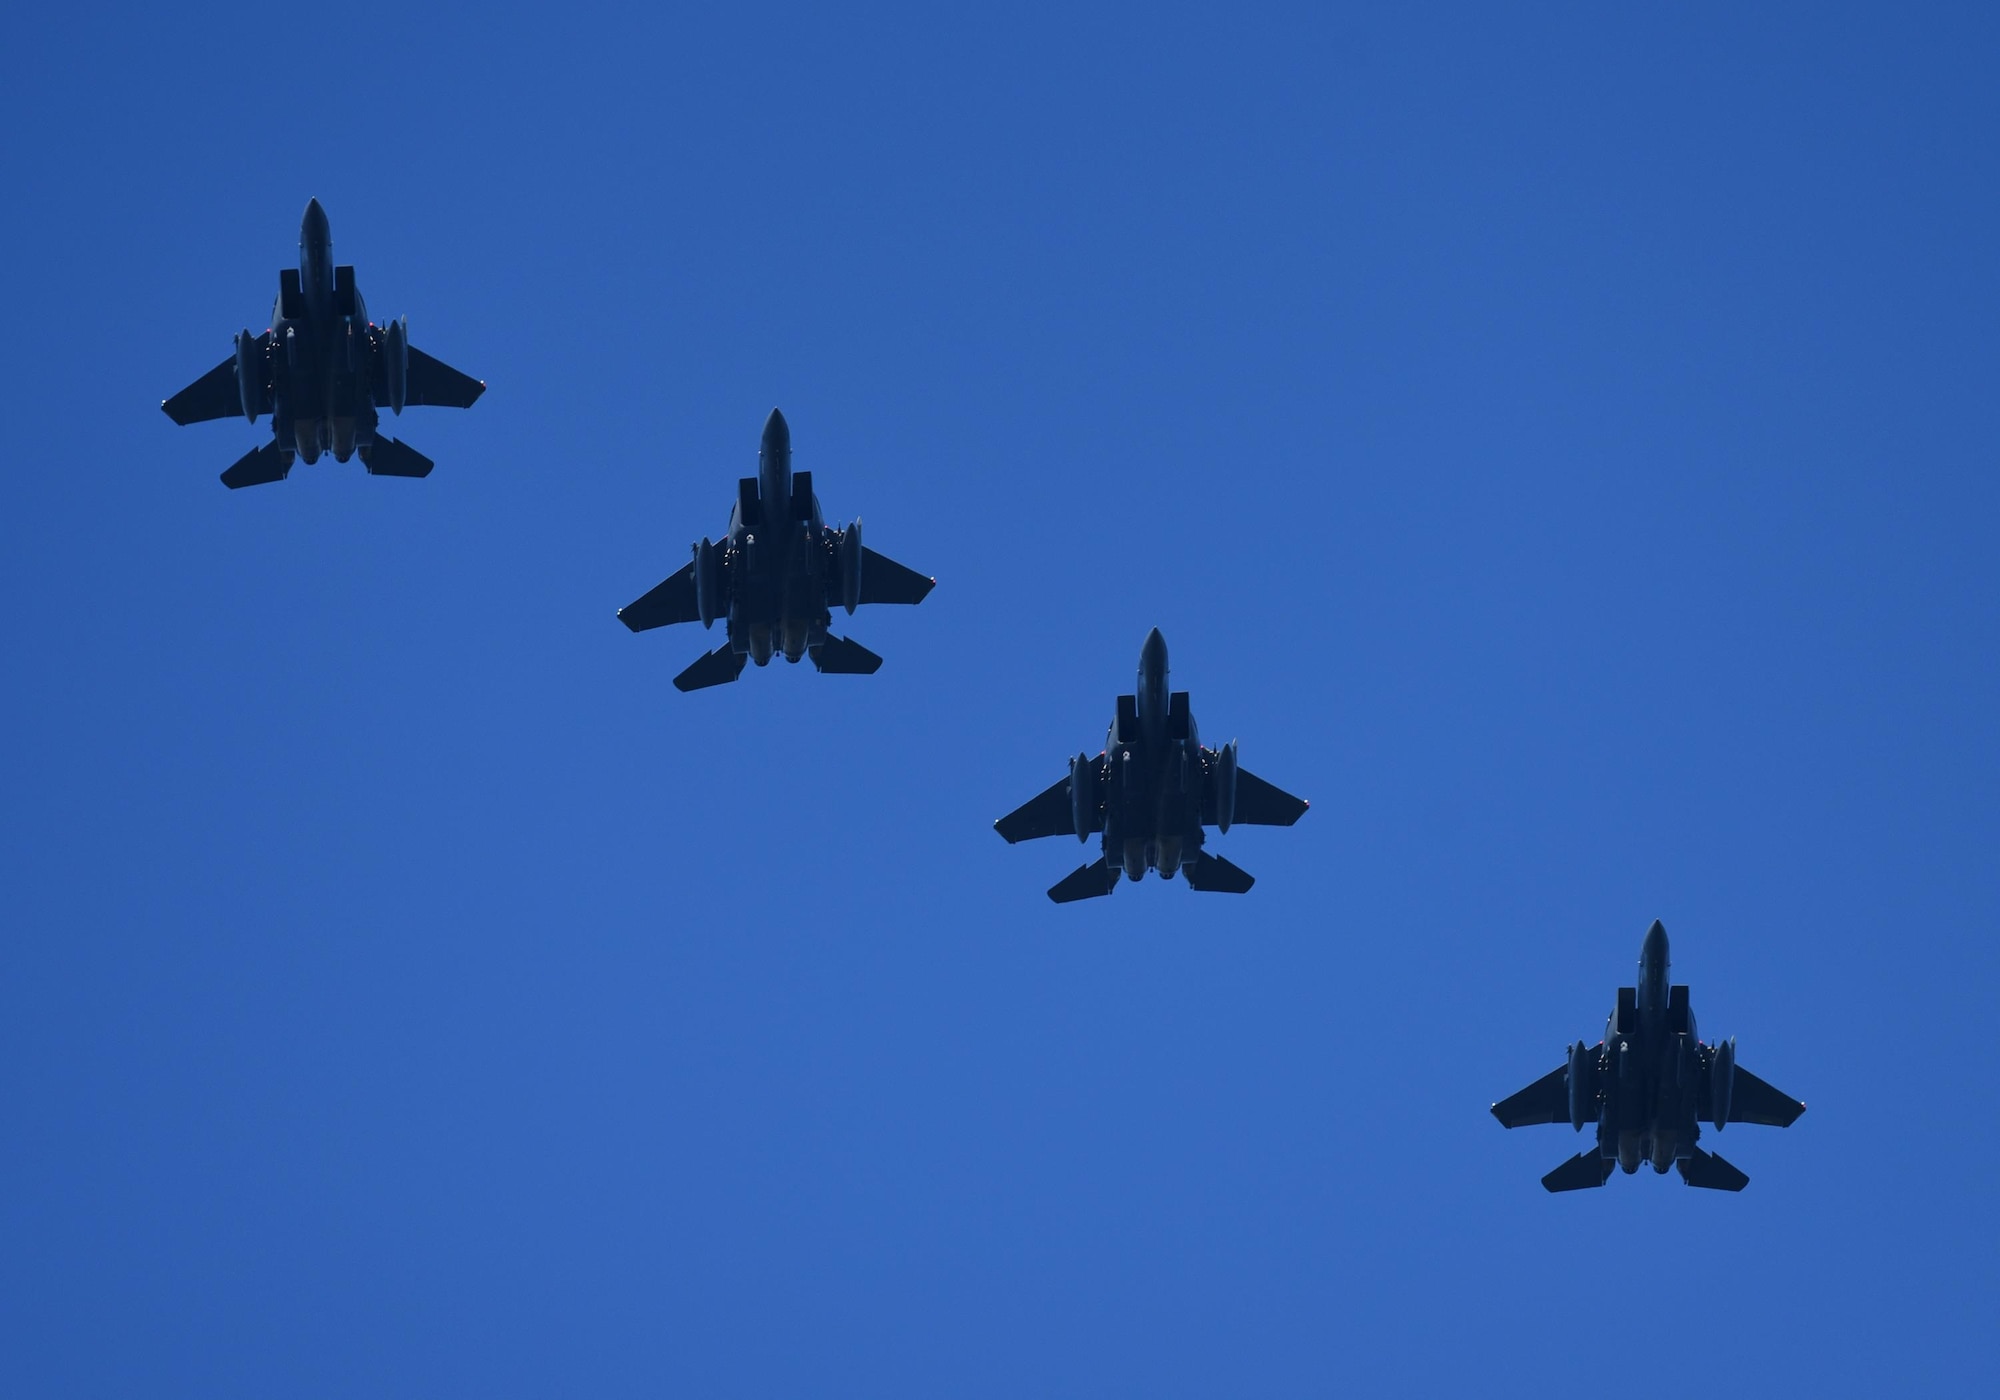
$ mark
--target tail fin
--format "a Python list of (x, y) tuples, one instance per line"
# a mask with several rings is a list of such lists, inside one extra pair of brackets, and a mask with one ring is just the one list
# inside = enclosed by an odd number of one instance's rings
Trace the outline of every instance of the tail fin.
[(426, 477), (433, 469), (434, 462), (419, 452), (394, 438), (378, 437), (370, 448), (362, 455), (367, 470), (370, 474), (414, 478)]
[(675, 677), (673, 684), (683, 693), (732, 682), (738, 679), (747, 661), (747, 654), (735, 652), (726, 644), (716, 650), (701, 657)]
[(834, 674), (872, 674), (882, 666), (882, 658), (857, 643), (847, 639), (828, 635), (820, 644), (811, 648), (810, 655), (819, 672)]
[(1238, 894), (1247, 893), (1254, 883), (1254, 877), (1224, 858), (1205, 852), (1197, 860), (1183, 868), (1183, 874), (1189, 887), (1195, 890)]
[(1747, 1175), (1719, 1156), (1708, 1153), (1696, 1147), (1689, 1158), (1680, 1160), (1676, 1164), (1685, 1184), (1694, 1187), (1734, 1192), (1741, 1191), (1749, 1182)]
[(1602, 1187), (1607, 1180), (1615, 1164), (1613, 1159), (1604, 1157), (1598, 1149), (1593, 1148), (1568, 1160), (1542, 1178), (1542, 1183), (1547, 1191), (1553, 1193)]
[(1117, 877), (1117, 870), (1109, 866), (1107, 859), (1101, 856), (1096, 862), (1081, 867), (1048, 890), (1050, 900), (1059, 904), (1108, 895), (1114, 887)]
[(290, 462), (275, 440), (241, 458), (220, 475), (221, 482), (231, 490), (259, 484), (267, 484), (285, 479), (288, 474)]

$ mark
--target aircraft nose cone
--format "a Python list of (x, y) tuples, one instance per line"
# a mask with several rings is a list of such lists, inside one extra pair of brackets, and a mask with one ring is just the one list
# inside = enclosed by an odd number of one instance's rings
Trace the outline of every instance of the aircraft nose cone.
[(1661, 921), (1655, 920), (1647, 932), (1642, 948), (1642, 961), (1665, 963), (1669, 944), (1667, 934)]
[(323, 241), (328, 237), (329, 222), (323, 207), (316, 198), (311, 198), (307, 206), (302, 221), (301, 238), (306, 241)]
[(1167, 650), (1163, 633), (1156, 627), (1151, 629), (1143, 645), (1141, 661), (1142, 665), (1163, 671), (1165, 667)]
[(779, 409), (774, 408), (767, 419), (763, 432), (763, 442), (765, 446), (785, 449), (789, 448), (790, 437), (788, 423)]

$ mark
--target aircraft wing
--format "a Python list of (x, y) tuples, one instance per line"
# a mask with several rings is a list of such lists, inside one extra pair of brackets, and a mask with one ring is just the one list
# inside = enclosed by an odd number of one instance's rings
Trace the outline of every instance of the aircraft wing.
[[(1235, 804), (1232, 825), (1262, 825), (1289, 826), (1294, 824), (1308, 811), (1309, 803), (1291, 795), (1240, 767), (1237, 771)], [(1216, 825), (1218, 818), (1217, 792), (1211, 782), (1204, 797), (1202, 821), (1206, 825)]]
[(1805, 1110), (1806, 1105), (1787, 1096), (1745, 1069), (1739, 1067), (1734, 1070), (1728, 1121), (1780, 1127), (1790, 1126)]
[(183, 425), (242, 415), (242, 406), (237, 381), (234, 354), (162, 404), (163, 411), (177, 424)]
[[(995, 829), (1009, 843), (1060, 835), (1073, 836), (1075, 832), (1069, 792), (1070, 780), (1065, 776), (1040, 794), (995, 823)], [(1092, 831), (1102, 830), (1101, 820), (1093, 818)]]
[(637, 632), (663, 626), (699, 620), (694, 577), (694, 566), (691, 562), (631, 604), (619, 611), (617, 616), (630, 630)]
[(485, 384), (459, 371), (411, 345), (408, 349), (407, 379), (404, 406), (436, 406), (468, 408), (484, 393)]
[(1568, 1066), (1564, 1063), (1517, 1093), (1491, 1106), (1491, 1112), (1505, 1128), (1558, 1123), (1567, 1125), (1570, 1121), (1567, 1082)]
[(920, 574), (864, 546), (862, 553), (861, 582), (858, 604), (917, 604), (933, 589), (935, 580)]

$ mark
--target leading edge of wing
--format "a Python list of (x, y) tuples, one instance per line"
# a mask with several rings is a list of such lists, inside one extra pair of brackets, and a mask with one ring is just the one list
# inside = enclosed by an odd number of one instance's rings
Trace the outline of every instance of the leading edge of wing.
[(405, 406), (433, 406), (468, 408), (482, 395), (487, 385), (483, 383), (412, 346), (407, 350), (408, 357)]
[(1061, 835), (1075, 835), (1069, 792), (1069, 779), (1065, 776), (1026, 803), (994, 823), (996, 831), (1011, 844), (1033, 839)]
[(161, 408), (176, 424), (184, 426), (199, 422), (242, 416), (242, 403), (236, 376), (236, 362), (233, 355), (163, 403)]
[(1310, 809), (1307, 801), (1292, 795), (1239, 766), (1236, 776), (1235, 806), (1232, 815), (1232, 825), (1292, 826)]
[(637, 632), (663, 626), (699, 620), (694, 579), (693, 561), (635, 601), (617, 612), (617, 616), (630, 630)]
[(1741, 1122), (1767, 1126), (1788, 1127), (1807, 1109), (1804, 1103), (1791, 1098), (1739, 1065), (1733, 1075), (1728, 1122)]
[(1490, 1110), (1503, 1127), (1507, 1128), (1569, 1122), (1567, 1079), (1568, 1067), (1564, 1063), (1516, 1093), (1492, 1105)]
[(921, 602), (934, 587), (935, 581), (865, 546), (862, 552), (861, 585), (857, 604), (916, 604)]

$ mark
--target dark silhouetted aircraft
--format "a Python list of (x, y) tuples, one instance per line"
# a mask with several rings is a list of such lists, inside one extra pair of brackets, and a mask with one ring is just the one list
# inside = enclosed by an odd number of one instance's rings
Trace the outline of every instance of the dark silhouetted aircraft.
[(1179, 870), (1192, 890), (1247, 893), (1254, 878), (1227, 860), (1202, 849), (1206, 824), (1226, 833), (1233, 824), (1292, 826), (1309, 806), (1238, 766), (1235, 741), (1215, 750), (1201, 746), (1186, 692), (1169, 692), (1166, 643), (1156, 627), (1143, 644), (1135, 695), (1119, 696), (1104, 751), (1095, 758), (1081, 752), (1070, 764), (1070, 774), (994, 825), (1008, 843), (1073, 833), (1081, 842), (1101, 831), (1103, 856), (1069, 875), (1047, 892), (1058, 904), (1110, 894), (1121, 870), (1135, 882), (1151, 868), (1168, 880)]
[(1616, 1165), (1629, 1175), (1647, 1160), (1660, 1175), (1675, 1166), (1688, 1186), (1740, 1192), (1749, 1178), (1730, 1163), (1697, 1147), (1701, 1122), (1711, 1122), (1719, 1132), (1729, 1121), (1788, 1127), (1806, 1108), (1735, 1063), (1735, 1039), (1711, 1045), (1698, 1041), (1687, 985), (1669, 985), (1668, 939), (1662, 924), (1655, 920), (1643, 941), (1637, 987), (1620, 987), (1604, 1040), (1594, 1047), (1579, 1042), (1570, 1047), (1568, 1062), (1490, 1109), (1505, 1128), (1566, 1122), (1579, 1132), (1588, 1121), (1597, 1123), (1597, 1146), (1565, 1162), (1541, 1179), (1549, 1192), (1601, 1187)]
[(270, 329), (260, 334), (238, 333), (235, 354), (161, 405), (169, 417), (182, 425), (240, 415), (254, 423), (261, 413), (270, 412), (275, 440), (241, 458), (220, 476), (231, 489), (285, 479), (296, 456), (311, 464), (326, 450), (343, 463), (357, 452), (371, 475), (426, 477), (435, 463), (407, 445), (377, 433), (379, 404), (398, 414), (408, 405), (470, 407), (486, 386), (408, 344), (406, 317), (380, 327), (370, 322), (351, 266), (334, 266), (328, 218), (316, 198), (308, 203), (301, 227), (299, 268), (282, 270)]
[(875, 603), (919, 604), (935, 582), (863, 546), (859, 519), (842, 530), (825, 525), (810, 472), (792, 473), (790, 432), (784, 416), (774, 408), (763, 429), (757, 477), (741, 478), (724, 541), (704, 539), (694, 546), (692, 562), (616, 614), (634, 632), (682, 622), (726, 620), (727, 643), (688, 666), (673, 682), (683, 692), (735, 681), (749, 659), (763, 667), (776, 653), (795, 663), (808, 654), (821, 673), (873, 674), (883, 659), (855, 642), (829, 634), (830, 606), (837, 602), (851, 615), (858, 605)]

